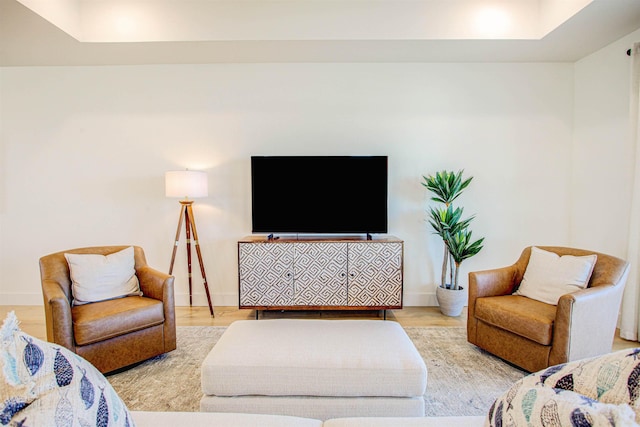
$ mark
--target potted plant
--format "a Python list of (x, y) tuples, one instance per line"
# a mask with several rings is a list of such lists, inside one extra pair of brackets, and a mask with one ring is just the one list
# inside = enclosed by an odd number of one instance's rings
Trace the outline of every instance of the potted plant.
[[(444, 204), (444, 207), (430, 207), (429, 214), (429, 222), (435, 233), (442, 237), (444, 249), (441, 276), (441, 281), (436, 290), (436, 296), (442, 313), (449, 316), (460, 316), (465, 300), (465, 294), (459, 284), (459, 272), (461, 263), (466, 259), (476, 255), (482, 248), (483, 237), (473, 242), (469, 226), (474, 216), (462, 219), (464, 209), (460, 207), (454, 208), (452, 203), (472, 181), (473, 177), (463, 180), (463, 170), (456, 172), (448, 171), (437, 172), (435, 175), (423, 176), (423, 185), (435, 195), (430, 200)], [(447, 271), (449, 275), (447, 280)]]

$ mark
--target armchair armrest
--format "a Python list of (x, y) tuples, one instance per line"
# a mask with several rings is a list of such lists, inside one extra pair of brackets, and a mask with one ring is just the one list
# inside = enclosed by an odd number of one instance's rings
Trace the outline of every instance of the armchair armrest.
[(611, 351), (624, 287), (611, 284), (587, 288), (573, 293), (563, 295), (558, 302), (554, 330), (553, 343), (549, 361), (550, 365), (591, 357), (597, 356)]
[(176, 348), (176, 332), (175, 309), (174, 284), (174, 277), (170, 275), (166, 274), (145, 265), (136, 271), (140, 284), (141, 289), (145, 297), (159, 300), (163, 302), (164, 322), (164, 338), (165, 352), (170, 351)]
[(62, 345), (75, 353), (75, 344), (73, 332), (73, 325), (70, 302), (60, 286), (55, 280), (45, 279), (42, 284), (47, 331), (47, 340), (54, 343)]
[(469, 297), (474, 299), (479, 297), (507, 295), (512, 293), (516, 284), (515, 279), (518, 271), (515, 264), (510, 266), (496, 269), (473, 272), (469, 272)]
[(147, 266), (142, 266), (135, 272), (139, 280), (141, 291), (143, 292), (144, 296), (155, 299), (165, 301), (167, 296), (167, 292), (170, 291), (171, 299), (173, 299), (173, 285), (174, 277)]
[(505, 295), (512, 293), (516, 283), (516, 279), (518, 272), (517, 264), (496, 269), (473, 272), (469, 272), (467, 323), (467, 340), (473, 344), (478, 344), (477, 337), (477, 321), (475, 317), (475, 307), (476, 299), (482, 297)]

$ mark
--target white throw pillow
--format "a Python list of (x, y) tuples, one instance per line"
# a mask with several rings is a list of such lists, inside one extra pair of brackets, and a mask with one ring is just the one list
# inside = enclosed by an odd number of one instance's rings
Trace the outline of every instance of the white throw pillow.
[(515, 294), (523, 296), (550, 304), (557, 305), (559, 299), (562, 295), (586, 288), (597, 259), (597, 255), (578, 256), (566, 255), (560, 256), (552, 252), (546, 251), (536, 247), (532, 247), (530, 259), (524, 274), (523, 280)]
[(76, 254), (64, 253), (69, 266), (72, 283), (72, 291), (74, 299), (73, 304), (78, 305), (134, 295), (142, 295), (135, 271), (134, 248), (129, 247), (121, 251), (108, 255), (92, 254)]

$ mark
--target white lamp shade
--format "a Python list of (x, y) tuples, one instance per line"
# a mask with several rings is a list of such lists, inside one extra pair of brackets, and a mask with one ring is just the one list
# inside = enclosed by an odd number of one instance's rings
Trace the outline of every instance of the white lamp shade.
[(173, 197), (189, 199), (190, 198), (208, 197), (208, 184), (206, 172), (185, 170), (183, 171), (169, 171), (165, 173), (165, 191), (166, 197)]

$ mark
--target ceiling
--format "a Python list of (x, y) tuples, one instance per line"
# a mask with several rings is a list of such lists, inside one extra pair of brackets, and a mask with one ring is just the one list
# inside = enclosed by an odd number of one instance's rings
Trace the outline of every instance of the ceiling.
[(640, 28), (640, 0), (0, 0), (0, 66), (162, 64), (256, 62), (574, 62)]

